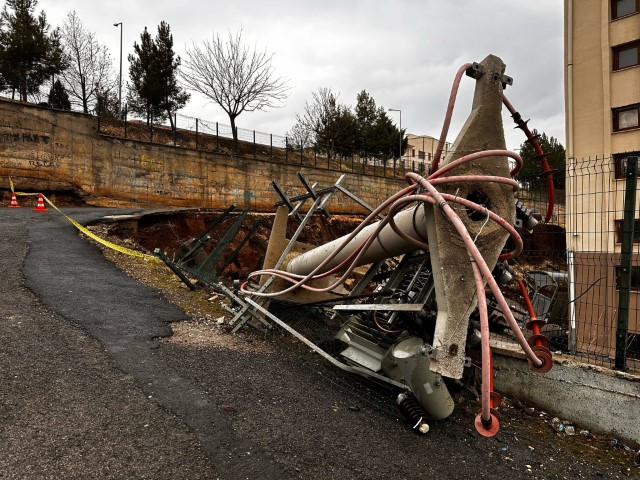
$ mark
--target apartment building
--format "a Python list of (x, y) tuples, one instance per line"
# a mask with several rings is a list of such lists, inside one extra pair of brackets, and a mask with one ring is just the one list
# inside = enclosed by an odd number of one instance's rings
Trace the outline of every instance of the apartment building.
[[(626, 165), (628, 157), (640, 155), (640, 0), (565, 0), (565, 95), (567, 160), (567, 247), (570, 270), (570, 298), (575, 300), (571, 307), (570, 320), (574, 336), (573, 347), (579, 352), (608, 359), (615, 356), (617, 328), (619, 271), (621, 238), (620, 231), (624, 205)], [(634, 362), (640, 345), (640, 267), (640, 224), (637, 198), (635, 208), (635, 227), (632, 287), (627, 343)]]
[[(407, 163), (407, 168), (411, 167), (416, 171), (429, 172), (438, 144), (438, 139), (427, 135), (417, 135), (410, 133), (406, 133), (407, 142), (407, 146), (403, 154), (403, 160)], [(450, 143), (446, 142), (444, 146), (444, 153), (448, 152), (450, 147)]]

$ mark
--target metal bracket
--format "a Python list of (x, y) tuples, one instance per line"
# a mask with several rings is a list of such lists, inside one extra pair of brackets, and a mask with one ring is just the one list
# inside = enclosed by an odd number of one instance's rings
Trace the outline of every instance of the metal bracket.
[(508, 86), (512, 86), (513, 84), (513, 78), (509, 76), (505, 75), (502, 76), (502, 81), (503, 89), (504, 89)]
[(473, 64), (468, 68), (465, 70), (466, 75), (477, 80), (478, 79), (485, 73), (484, 67), (478, 63), (477, 62), (473, 62)]

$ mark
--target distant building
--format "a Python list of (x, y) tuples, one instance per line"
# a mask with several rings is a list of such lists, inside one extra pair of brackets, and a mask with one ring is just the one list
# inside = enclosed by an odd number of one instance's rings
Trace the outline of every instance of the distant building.
[[(437, 149), (438, 139), (427, 135), (418, 135), (406, 133), (407, 143), (407, 147), (403, 155), (403, 159), (406, 163), (407, 167), (419, 172), (428, 172), (431, 166), (433, 158)], [(445, 143), (443, 154), (447, 152), (452, 144)]]
[[(577, 335), (574, 344), (577, 350), (598, 356), (611, 357), (615, 353), (617, 306), (617, 266), (620, 262), (620, 234), (625, 186), (624, 176), (627, 157), (640, 155), (640, 0), (565, 0), (565, 94), (567, 161), (567, 246), (570, 261), (575, 265), (571, 280), (575, 288), (575, 311), (572, 319)], [(632, 272), (632, 288), (627, 343), (636, 352), (640, 343), (640, 258), (637, 247), (640, 242), (640, 232), (636, 231), (634, 241), (634, 266)], [(636, 229), (640, 226), (636, 204)]]

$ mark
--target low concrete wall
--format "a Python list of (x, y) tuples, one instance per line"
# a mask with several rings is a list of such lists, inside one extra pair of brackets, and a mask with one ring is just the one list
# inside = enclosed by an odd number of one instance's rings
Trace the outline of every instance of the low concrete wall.
[(553, 369), (546, 374), (533, 373), (524, 359), (505, 355), (494, 355), (494, 365), (496, 370), (495, 389), (508, 397), (513, 397), (536, 406), (561, 418), (574, 422), (578, 427), (604, 433), (610, 433), (619, 438), (640, 444), (640, 376), (632, 375), (583, 364), (565, 359), (555, 360)]
[[(303, 188), (296, 176), (298, 170), (321, 188), (334, 184), (341, 172), (332, 171), (210, 153), (184, 148), (111, 138), (97, 133), (97, 118), (88, 115), (58, 111), (0, 98), (0, 187), (8, 188), (8, 175), (12, 177), (17, 189), (41, 191), (50, 190), (69, 190), (84, 196), (89, 203), (108, 206), (145, 205), (165, 205), (189, 207), (223, 208), (232, 204), (247, 205), (254, 210), (273, 211), (277, 199), (270, 182), (275, 179), (288, 195), (303, 193)], [(400, 181), (348, 173), (343, 185), (370, 205), (376, 206), (405, 185)], [(336, 213), (349, 213), (363, 211), (354, 202), (339, 194), (330, 202), (329, 211)]]

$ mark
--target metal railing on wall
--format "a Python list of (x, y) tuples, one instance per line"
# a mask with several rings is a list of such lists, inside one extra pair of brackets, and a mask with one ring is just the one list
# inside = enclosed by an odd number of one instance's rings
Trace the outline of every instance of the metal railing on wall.
[[(635, 155), (598, 158), (569, 159), (566, 172), (555, 172), (556, 200), (554, 215), (549, 223), (540, 225), (531, 233), (523, 232), (524, 251), (516, 260), (515, 271), (525, 282), (538, 317), (547, 320), (543, 332), (550, 338), (552, 351), (560, 352), (585, 362), (624, 371), (640, 372), (640, 211), (636, 194), (638, 186)], [(547, 206), (547, 194), (543, 178), (519, 178), (522, 187), (517, 196), (529, 208), (544, 213)], [(516, 318), (524, 325), (528, 319), (524, 301), (517, 291), (510, 293)], [(500, 339), (512, 335), (501, 318), (501, 312), (494, 311), (492, 328), (495, 338)]]
[(98, 132), (113, 137), (193, 149), (201, 151), (235, 156), (240, 158), (289, 164), (339, 172), (348, 172), (377, 177), (403, 179), (405, 174), (410, 170), (426, 175), (431, 162), (413, 157), (393, 158), (389, 156), (374, 155), (365, 150), (357, 151), (353, 149), (338, 149), (329, 145), (316, 145), (312, 147), (304, 147), (293, 144), (288, 137), (235, 127), (238, 138), (234, 139), (232, 126), (182, 115), (174, 115), (173, 122), (166, 121), (161, 124), (130, 119), (124, 110), (122, 119), (109, 118), (104, 116), (98, 116)]

